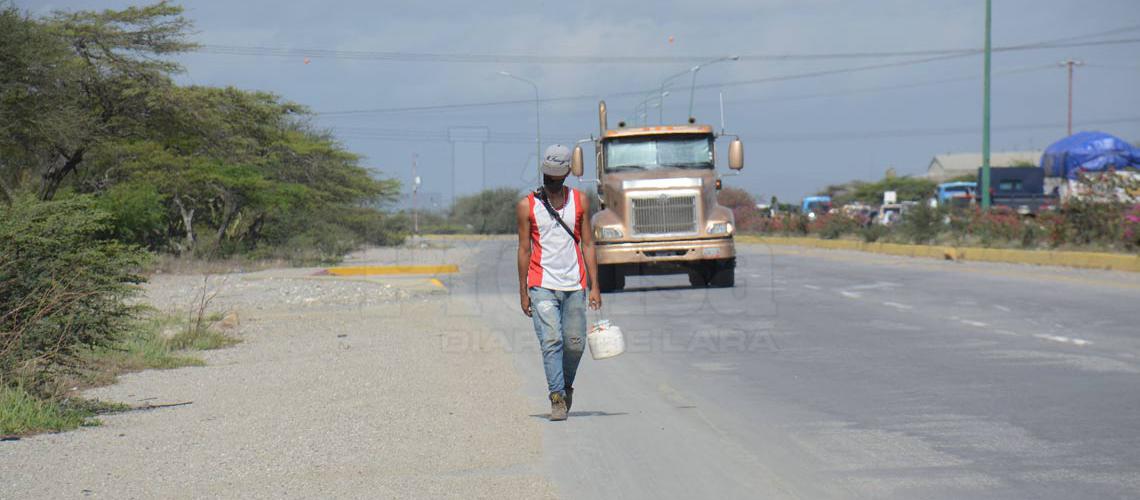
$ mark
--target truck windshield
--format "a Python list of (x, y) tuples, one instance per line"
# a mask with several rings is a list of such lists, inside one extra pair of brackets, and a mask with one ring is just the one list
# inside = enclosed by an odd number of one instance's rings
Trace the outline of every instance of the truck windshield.
[(660, 136), (619, 138), (608, 141), (605, 146), (606, 162), (606, 172), (615, 172), (633, 170), (651, 170), (667, 168), (713, 169), (712, 138), (704, 135), (694, 136)]

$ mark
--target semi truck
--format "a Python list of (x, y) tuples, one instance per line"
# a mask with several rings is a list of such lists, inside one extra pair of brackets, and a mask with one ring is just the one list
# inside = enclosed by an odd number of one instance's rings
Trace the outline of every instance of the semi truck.
[[(628, 126), (622, 121), (616, 129), (608, 129), (605, 101), (599, 103), (599, 136), (593, 139), (596, 167), (596, 190), (598, 209), (591, 219), (595, 234), (595, 251), (598, 263), (598, 285), (604, 293), (624, 289), (626, 275), (688, 274), (690, 285), (704, 287), (733, 287), (735, 282), (734, 216), (732, 210), (717, 203), (717, 193), (721, 187), (721, 176), (715, 169), (717, 135), (711, 126), (694, 124), (651, 126)], [(735, 136), (728, 146), (728, 167), (734, 172), (743, 168), (743, 143)], [(583, 168), (583, 153), (580, 144), (572, 153), (572, 169), (578, 176)]]

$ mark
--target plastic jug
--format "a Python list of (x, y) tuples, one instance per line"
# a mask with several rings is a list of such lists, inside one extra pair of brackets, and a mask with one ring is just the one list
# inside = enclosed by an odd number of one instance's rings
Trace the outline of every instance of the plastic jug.
[(593, 359), (597, 360), (609, 358), (617, 356), (621, 354), (625, 351), (625, 342), (624, 337), (619, 327), (612, 325), (610, 321), (604, 319), (596, 322), (587, 334), (588, 343), (591, 355)]

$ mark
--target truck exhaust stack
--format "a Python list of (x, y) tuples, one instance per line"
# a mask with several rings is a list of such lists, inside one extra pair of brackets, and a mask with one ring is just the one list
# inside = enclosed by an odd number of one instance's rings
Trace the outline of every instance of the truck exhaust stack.
[(599, 101), (599, 115), (600, 135), (604, 135), (608, 127), (608, 124), (606, 106), (604, 100)]

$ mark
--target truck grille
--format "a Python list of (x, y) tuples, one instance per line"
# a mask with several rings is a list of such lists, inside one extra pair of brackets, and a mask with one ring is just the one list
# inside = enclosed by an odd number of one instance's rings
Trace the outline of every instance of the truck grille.
[(633, 229), (635, 234), (660, 234), (683, 233), (696, 233), (697, 229), (696, 218), (695, 195), (663, 196), (640, 198), (631, 198), (633, 213)]

